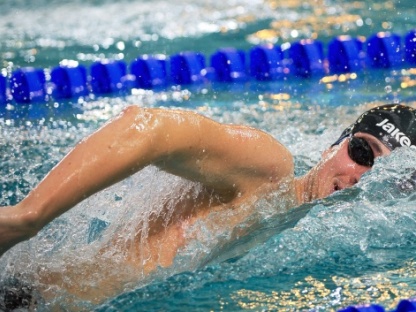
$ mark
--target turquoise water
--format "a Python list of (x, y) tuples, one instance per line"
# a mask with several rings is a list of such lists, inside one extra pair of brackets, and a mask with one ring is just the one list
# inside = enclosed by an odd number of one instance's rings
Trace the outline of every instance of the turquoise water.
[[(415, 197), (412, 191), (400, 189), (396, 182), (408, 176), (410, 168), (416, 168), (414, 153), (403, 150), (377, 162), (374, 168), (353, 188), (336, 194), (326, 199), (297, 208), (290, 214), (279, 214), (279, 199), (263, 204), (264, 219), (258, 229), (237, 242), (224, 246), (218, 242), (223, 234), (207, 233), (181, 253), (173, 267), (159, 272), (149, 280), (126, 285), (125, 290), (97, 306), (79, 299), (77, 307), (104, 311), (134, 310), (153, 311), (197, 310), (204, 311), (279, 310), (286, 311), (310, 310), (329, 311), (352, 304), (377, 302), (391, 308), (395, 307), (399, 299), (414, 296), (416, 277)], [(412, 0), (396, 2), (390, 1), (185, 1), (36, 1), (0, 2), (0, 67), (5, 75), (19, 67), (31, 66), (49, 68), (68, 58), (89, 66), (94, 59), (115, 58), (129, 62), (139, 55), (147, 53), (171, 54), (187, 50), (196, 50), (210, 56), (218, 47), (231, 46), (247, 50), (262, 39), (281, 44), (309, 37), (318, 38), (326, 43), (336, 35), (345, 34), (368, 36), (379, 31), (393, 31), (402, 36), (414, 27), (416, 8)], [(252, 125), (269, 132), (288, 147), (295, 156), (298, 176), (318, 161), (321, 153), (358, 114), (372, 105), (399, 101), (415, 107), (414, 71), (409, 67), (397, 69), (371, 70), (343, 79), (336, 77), (327, 82), (314, 78), (259, 83), (254, 81), (238, 84), (208, 84), (192, 87), (171, 87), (159, 92), (136, 90), (129, 94), (26, 105), (10, 104), (0, 108), (0, 202), (2, 206), (16, 203), (81, 139), (130, 104), (152, 107), (173, 107), (194, 110), (222, 122)], [(14, 275), (38, 288), (44, 286), (38, 276), (42, 269), (64, 272), (66, 266), (88, 260), (121, 227), (126, 238), (133, 233), (132, 224), (148, 220), (151, 213), (158, 214), (163, 197), (196, 187), (188, 182), (149, 168), (82, 203), (44, 229), (39, 236), (14, 248), (0, 260), (0, 280), (5, 283)], [(53, 302), (65, 306), (68, 294), (57, 285)], [(48, 310), (50, 302), (39, 301), (39, 310)], [(122, 267), (112, 266), (110, 270), (124, 272)], [(87, 285), (94, 286), (94, 278)]]

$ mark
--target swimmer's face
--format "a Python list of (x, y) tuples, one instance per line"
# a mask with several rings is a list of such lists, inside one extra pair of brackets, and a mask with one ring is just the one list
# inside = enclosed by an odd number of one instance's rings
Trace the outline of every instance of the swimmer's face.
[[(315, 182), (316, 198), (323, 198), (331, 194), (336, 191), (344, 189), (352, 186), (358, 182), (364, 173), (372, 168), (369, 166), (360, 164), (353, 160), (348, 151), (348, 148), (351, 138), (347, 138), (338, 145), (332, 147), (324, 152), (322, 161), (316, 166), (317, 174), (317, 179)], [(353, 135), (354, 137), (361, 138), (367, 142), (375, 158), (390, 154), (390, 150), (376, 138), (369, 134), (360, 132)]]

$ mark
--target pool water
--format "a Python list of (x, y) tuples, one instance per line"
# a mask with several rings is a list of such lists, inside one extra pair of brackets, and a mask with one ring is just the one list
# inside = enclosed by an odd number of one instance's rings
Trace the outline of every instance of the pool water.
[[(399, 182), (407, 178), (416, 166), (414, 151), (397, 149), (391, 156), (377, 160), (373, 169), (353, 188), (336, 193), (326, 199), (298, 207), (287, 214), (280, 214), (278, 198), (261, 206), (264, 217), (259, 227), (241, 240), (225, 247), (217, 243), (220, 237), (207, 233), (181, 253), (171, 269), (162, 270), (146, 281), (127, 285), (124, 290), (98, 305), (82, 300), (76, 301), (79, 309), (106, 311), (187, 311), (245, 311), (297, 311), (301, 310), (332, 311), (352, 304), (379, 303), (392, 310), (400, 299), (414, 297), (416, 286), (416, 207), (413, 187)], [(337, 35), (369, 36), (379, 31), (391, 31), (403, 36), (414, 27), (415, 5), (413, 1), (253, 1), (108, 1), (103, 0), (61, 1), (32, 0), (0, 3), (0, 68), (6, 76), (19, 67), (32, 66), (46, 68), (54, 67), (63, 59), (75, 60), (88, 67), (95, 59), (112, 58), (129, 62), (143, 54), (171, 54), (192, 49), (209, 55), (221, 47), (230, 46), (247, 50), (255, 44), (266, 41), (281, 44), (305, 38), (319, 39), (326, 43)], [(289, 148), (295, 157), (297, 175), (303, 174), (319, 159), (320, 155), (361, 112), (374, 105), (400, 101), (415, 107), (415, 70), (409, 65), (401, 68), (367, 70), (350, 76), (303, 79), (292, 77), (282, 81), (227, 84), (209, 83), (195, 86), (169, 87), (160, 91), (137, 90), (127, 93), (24, 105), (12, 102), (0, 108), (0, 206), (15, 204), (21, 200), (74, 145), (128, 105), (189, 109), (226, 123), (238, 123), (258, 127), (270, 133)], [(148, 168), (88, 199), (49, 225), (35, 238), (19, 245), (0, 259), (0, 281), (6, 283), (15, 276), (37, 287), (44, 283), (36, 278), (41, 270), (63, 271), (66, 265), (90, 259), (112, 234), (122, 227), (126, 236), (134, 235), (132, 224), (142, 222), (157, 212), (165, 197), (197, 186), (152, 168)], [(65, 307), (68, 294), (57, 286), (53, 303)], [(39, 299), (38, 309), (47, 311), (51, 303)], [(111, 267), (123, 273), (123, 268)]]

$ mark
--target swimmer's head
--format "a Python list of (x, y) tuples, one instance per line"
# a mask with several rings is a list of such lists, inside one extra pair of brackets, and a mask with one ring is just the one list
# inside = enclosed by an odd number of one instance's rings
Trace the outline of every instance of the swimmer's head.
[(375, 137), (390, 150), (392, 150), (399, 147), (406, 146), (416, 150), (416, 110), (409, 106), (398, 104), (389, 104), (376, 107), (369, 110), (362, 114), (352, 125), (345, 129), (338, 140), (333, 145), (337, 145), (346, 138), (352, 136), (356, 133), (360, 132), (369, 134)]

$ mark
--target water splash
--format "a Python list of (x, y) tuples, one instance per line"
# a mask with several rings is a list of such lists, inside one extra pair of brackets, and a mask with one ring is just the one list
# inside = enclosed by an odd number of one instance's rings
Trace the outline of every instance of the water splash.
[[(184, 273), (166, 280), (152, 283), (131, 293), (127, 293), (101, 307), (103, 311), (110, 307), (120, 307), (133, 297), (137, 298), (129, 306), (146, 305), (163, 307), (175, 295), (175, 304), (179, 308), (185, 304), (180, 298), (191, 291), (194, 306), (204, 306), (204, 297), (214, 289), (219, 299), (210, 305), (220, 307), (225, 301), (228, 307), (244, 307), (243, 302), (247, 301), (258, 307), (266, 304), (283, 308), (291, 307), (298, 309), (314, 307), (323, 311), (337, 308), (348, 302), (356, 303), (361, 297), (362, 303), (377, 299), (389, 305), (396, 303), (400, 296), (411, 295), (412, 286), (406, 286), (407, 281), (411, 283), (414, 269), (413, 256), (416, 245), (416, 212), (414, 208), (415, 197), (412, 192), (404, 191), (397, 186), (397, 182), (411, 174), (408, 168), (416, 166), (414, 151), (402, 149), (394, 152), (391, 156), (379, 160), (372, 171), (367, 174), (359, 184), (350, 189), (339, 192), (324, 200), (297, 208), (288, 215), (287, 223), (278, 218), (269, 220), (264, 227), (275, 234), (264, 243), (250, 249), (247, 255), (234, 258), (224, 262), (215, 262), (211, 265), (194, 272)], [(315, 301), (304, 302), (296, 291), (301, 285), (305, 285), (304, 294), (309, 292)], [(389, 289), (391, 295), (383, 297), (383, 293)], [(248, 235), (253, 239), (259, 234), (255, 232)], [(366, 297), (362, 292), (362, 287), (368, 289)], [(166, 297), (166, 301), (157, 298)]]

